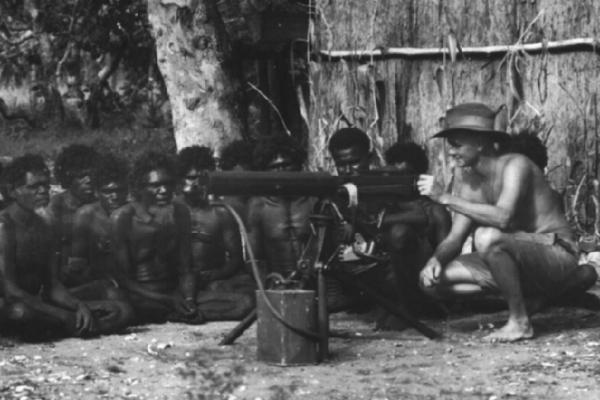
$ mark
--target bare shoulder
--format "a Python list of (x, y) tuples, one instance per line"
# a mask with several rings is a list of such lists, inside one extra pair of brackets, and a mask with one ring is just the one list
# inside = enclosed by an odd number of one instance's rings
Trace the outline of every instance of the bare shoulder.
[(504, 170), (509, 173), (513, 173), (518, 171), (527, 172), (532, 171), (538, 169), (533, 162), (529, 158), (524, 155), (515, 153), (509, 153), (499, 157), (503, 164)]
[(131, 220), (135, 214), (135, 209), (131, 203), (128, 203), (117, 209), (117, 210), (113, 211), (110, 218), (112, 222), (118, 223), (122, 223), (122, 222)]
[(100, 207), (98, 203), (93, 203), (89, 204), (86, 204), (78, 208), (76, 212), (75, 213), (74, 218), (77, 220), (81, 220), (85, 219), (86, 220), (91, 218), (97, 213), (100, 211), (99, 208)]
[(211, 207), (220, 219), (233, 219), (233, 217), (230, 212), (227, 204), (222, 201), (215, 201), (210, 204)]

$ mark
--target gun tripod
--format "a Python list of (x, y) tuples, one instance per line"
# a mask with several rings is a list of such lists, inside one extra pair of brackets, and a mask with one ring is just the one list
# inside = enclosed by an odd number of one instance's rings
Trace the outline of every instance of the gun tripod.
[[(313, 215), (310, 220), (316, 228), (315, 255), (310, 264), (311, 272), (316, 273), (318, 306), (318, 332), (307, 332), (289, 325), (281, 318), (276, 318), (289, 328), (298, 333), (318, 342), (318, 358), (320, 362), (328, 356), (329, 320), (327, 305), (327, 293), (325, 279), (325, 274), (337, 279), (344, 284), (361, 292), (374, 303), (378, 305), (391, 314), (402, 320), (428, 338), (433, 339), (441, 338), (441, 334), (421, 322), (410, 313), (403, 304), (397, 303), (381, 295), (377, 289), (340, 268), (333, 267), (321, 261), (324, 241), (326, 232), (333, 218), (323, 215)], [(232, 345), (257, 319), (256, 307), (235, 327), (221, 340), (220, 345)], [(276, 313), (266, 296), (261, 282), (257, 281), (259, 289), (272, 312)], [(237, 216), (238, 223), (243, 236), (247, 235), (242, 222)], [(258, 271), (252, 256), (255, 278), (258, 278)]]

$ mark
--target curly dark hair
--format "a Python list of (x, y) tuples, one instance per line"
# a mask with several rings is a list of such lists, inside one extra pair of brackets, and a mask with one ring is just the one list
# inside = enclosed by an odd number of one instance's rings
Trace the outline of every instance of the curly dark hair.
[(9, 188), (14, 188), (25, 184), (26, 178), (26, 174), (29, 172), (40, 172), (49, 175), (49, 170), (42, 156), (38, 154), (26, 154), (12, 160), (4, 169), (2, 173), (2, 183)]
[(104, 153), (106, 154), (101, 154), (97, 157), (97, 161), (93, 173), (93, 182), (95, 187), (98, 188), (113, 182), (127, 182), (127, 178), (129, 173), (129, 166), (126, 160), (111, 153)]
[(237, 165), (241, 166), (244, 169), (251, 169), (253, 162), (252, 156), (253, 156), (254, 147), (252, 142), (245, 140), (237, 140), (230, 143), (223, 148), (220, 159), (220, 165), (221, 169), (226, 171), (231, 170)]
[(196, 145), (184, 148), (179, 152), (176, 160), (178, 176), (183, 177), (192, 168), (203, 171), (209, 170), (210, 171), (214, 171), (216, 167), (216, 164), (213, 152), (209, 147)]
[(548, 161), (547, 148), (534, 132), (525, 131), (511, 137), (508, 148), (509, 152), (522, 154), (526, 156), (530, 159), (543, 171), (547, 165)]
[(56, 159), (54, 167), (54, 174), (57, 180), (63, 188), (68, 189), (71, 185), (78, 171), (93, 170), (97, 160), (98, 154), (96, 150), (90, 146), (82, 144), (72, 144), (62, 149)]
[(176, 177), (176, 169), (173, 157), (164, 153), (160, 153), (155, 151), (147, 151), (138, 157), (134, 162), (129, 178), (130, 186), (134, 189), (141, 189), (146, 183), (148, 174), (152, 171), (161, 170), (165, 171), (174, 178)]
[(259, 170), (265, 170), (270, 162), (271, 163), (278, 154), (289, 156), (293, 164), (299, 166), (303, 165), (307, 158), (307, 151), (295, 140), (289, 136), (285, 135), (276, 135), (278, 136), (265, 137), (258, 141), (253, 151), (254, 167)]
[(352, 147), (357, 146), (366, 152), (370, 150), (371, 141), (367, 133), (360, 129), (353, 127), (349, 128), (342, 128), (333, 133), (329, 140), (328, 147), (330, 154), (335, 151)]
[(397, 142), (388, 149), (385, 153), (385, 160), (388, 165), (405, 162), (418, 174), (423, 174), (427, 172), (428, 168), (428, 158), (424, 149), (416, 143), (412, 142), (401, 143)]

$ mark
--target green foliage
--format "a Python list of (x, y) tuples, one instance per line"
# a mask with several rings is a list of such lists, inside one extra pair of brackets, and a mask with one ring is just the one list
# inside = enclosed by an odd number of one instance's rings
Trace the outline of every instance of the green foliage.
[[(3, 0), (0, 5), (0, 82), (21, 81), (28, 70), (27, 65), (38, 64), (42, 67), (46, 79), (52, 75), (69, 44), (88, 52), (95, 58), (110, 51), (121, 49), (125, 66), (137, 72), (146, 72), (153, 59), (154, 45), (148, 24), (146, 0), (63, 0), (41, 1), (37, 8), (31, 5), (35, 3), (15, 0)], [(32, 37), (24, 41), (20, 40), (29, 29), (33, 33)]]
[(172, 130), (167, 128), (143, 129), (117, 128), (92, 130), (88, 129), (68, 129), (55, 127), (50, 129), (27, 131), (21, 131), (22, 135), (0, 135), (0, 159), (4, 157), (15, 157), (29, 152), (42, 154), (45, 159), (54, 160), (62, 147), (74, 143), (88, 144), (101, 151), (109, 151), (129, 160), (133, 159), (139, 154), (147, 150), (151, 150), (175, 154), (176, 148)]

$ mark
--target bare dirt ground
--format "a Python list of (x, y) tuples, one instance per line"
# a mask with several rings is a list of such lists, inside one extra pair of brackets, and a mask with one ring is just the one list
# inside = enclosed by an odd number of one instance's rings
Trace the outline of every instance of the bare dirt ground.
[(600, 372), (600, 314), (588, 310), (569, 308), (553, 308), (535, 316), (533, 320), (537, 335), (535, 340), (513, 344), (486, 343), (483, 339), (493, 325), (499, 326), (505, 319), (506, 311), (489, 314), (454, 315), (443, 321), (429, 321), (429, 325), (444, 332), (444, 339), (432, 342), (411, 329), (400, 332), (373, 332), (373, 324), (353, 314), (338, 314), (331, 317), (332, 329), (360, 334), (360, 339), (330, 339), (331, 359), (322, 365), (287, 367), (272, 366), (256, 361), (256, 332), (253, 326), (232, 346), (218, 346), (219, 339), (236, 323), (211, 323), (201, 326), (189, 326), (173, 323), (129, 328), (124, 334), (86, 340), (67, 339), (51, 343), (22, 343), (10, 338), (0, 338), (0, 399), (7, 399), (289, 399), (600, 399), (600, 387), (597, 383)]

